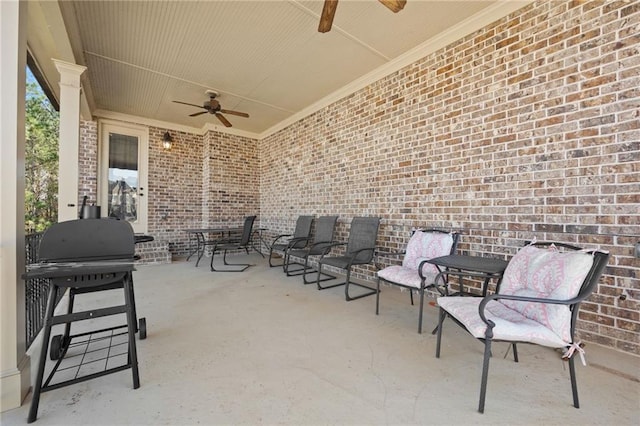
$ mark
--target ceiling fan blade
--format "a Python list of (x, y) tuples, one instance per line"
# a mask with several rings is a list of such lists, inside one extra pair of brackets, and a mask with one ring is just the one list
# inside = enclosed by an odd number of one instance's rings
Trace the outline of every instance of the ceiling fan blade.
[(204, 114), (205, 114), (209, 111), (201, 111), (203, 112), (192, 113), (194, 114), (189, 114), (190, 117), (194, 117)]
[(198, 105), (184, 102), (180, 101), (175, 101), (175, 100), (172, 102), (177, 103), (192, 106), (200, 108), (205, 108), (201, 105)]
[(215, 116), (227, 127), (232, 127), (232, 125), (225, 117), (218, 113), (215, 113)]
[(338, 2), (338, 0), (325, 0), (324, 3), (319, 25), (318, 30), (319, 32), (324, 33), (330, 31), (336, 10)]
[(406, 0), (380, 0), (378, 1), (393, 12), (396, 13), (403, 9), (406, 3)]
[(220, 112), (222, 113), (234, 115), (242, 117), (249, 118), (249, 114), (241, 112), (231, 110), (221, 109)]

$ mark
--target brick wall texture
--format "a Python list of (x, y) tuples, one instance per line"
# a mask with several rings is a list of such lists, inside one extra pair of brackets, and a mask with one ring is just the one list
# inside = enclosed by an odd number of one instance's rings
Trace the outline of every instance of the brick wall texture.
[[(259, 224), (269, 229), (269, 236), (292, 231), (298, 214), (340, 215), (336, 239), (345, 240), (353, 216), (378, 216), (382, 219), (377, 245), (391, 249), (403, 248), (413, 227), (437, 227), (462, 231), (460, 249), (463, 253), (508, 258), (529, 239), (554, 240), (611, 251), (610, 263), (595, 293), (582, 305), (578, 327), (580, 338), (640, 355), (640, 260), (633, 257), (633, 247), (640, 239), (640, 2), (539, 1), (451, 44), (259, 141), (210, 131), (203, 136), (171, 131), (175, 148), (165, 153), (160, 144), (165, 129), (150, 127), (149, 232), (166, 241), (174, 254), (186, 254), (186, 228), (229, 223), (240, 224), (245, 214), (259, 214)], [(375, 273), (372, 267), (356, 269), (356, 277), (373, 281)]]

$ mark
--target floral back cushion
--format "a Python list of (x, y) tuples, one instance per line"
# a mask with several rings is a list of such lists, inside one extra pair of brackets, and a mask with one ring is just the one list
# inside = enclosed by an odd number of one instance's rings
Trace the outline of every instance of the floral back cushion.
[[(584, 280), (589, 272), (594, 260), (591, 254), (577, 251), (571, 252), (559, 252), (556, 247), (543, 248), (528, 246), (520, 250), (510, 261), (505, 271), (500, 288), (500, 293), (531, 297), (566, 300), (577, 296)], [(570, 327), (571, 313), (566, 305), (547, 304), (505, 300), (498, 300), (502, 304), (543, 325), (552, 330), (566, 341), (570, 341)]]
[[(449, 233), (416, 231), (411, 238), (407, 246), (405, 256), (403, 260), (402, 266), (406, 268), (412, 269), (417, 271), (420, 263), (424, 260), (447, 255), (451, 253), (451, 249), (453, 244), (453, 236)], [(423, 274), (426, 276), (430, 274), (437, 274), (438, 271), (434, 264), (425, 264), (423, 267)]]

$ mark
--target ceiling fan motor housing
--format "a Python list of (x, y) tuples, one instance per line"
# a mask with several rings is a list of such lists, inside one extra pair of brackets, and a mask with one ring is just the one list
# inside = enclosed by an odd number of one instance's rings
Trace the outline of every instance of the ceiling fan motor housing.
[(206, 101), (204, 104), (204, 108), (208, 110), (210, 113), (214, 113), (220, 110), (221, 108), (220, 103), (212, 98), (210, 101)]

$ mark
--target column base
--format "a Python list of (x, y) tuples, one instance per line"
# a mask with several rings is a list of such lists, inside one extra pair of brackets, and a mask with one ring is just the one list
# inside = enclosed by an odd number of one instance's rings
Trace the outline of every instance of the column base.
[(5, 411), (20, 407), (31, 388), (31, 366), (30, 357), (25, 355), (22, 359), (17, 369), (3, 372), (0, 381), (1, 396), (0, 401), (0, 413)]

